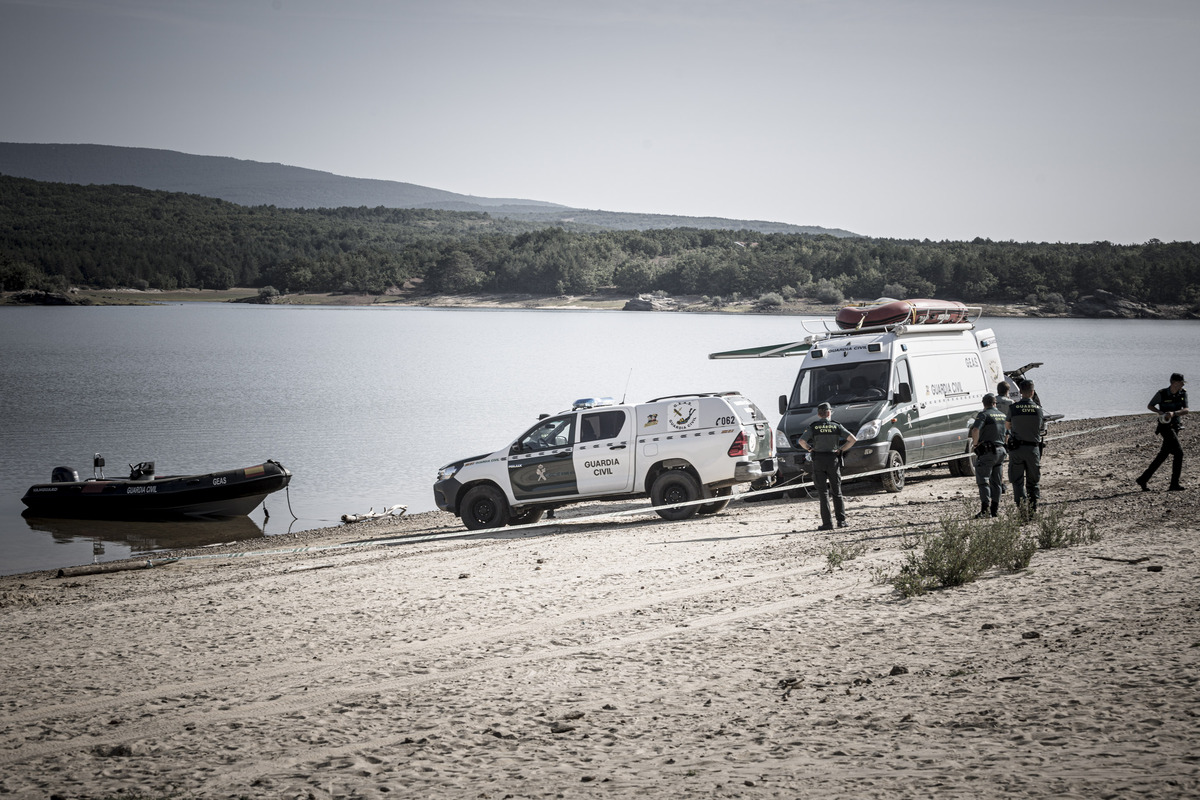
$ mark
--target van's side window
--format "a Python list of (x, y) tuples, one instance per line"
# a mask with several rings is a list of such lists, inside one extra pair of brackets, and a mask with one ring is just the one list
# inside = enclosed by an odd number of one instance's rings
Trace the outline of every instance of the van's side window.
[(896, 362), (895, 374), (891, 388), (893, 392), (898, 391), (899, 385), (903, 383), (908, 384), (912, 389), (912, 384), (907, 360), (900, 360)]

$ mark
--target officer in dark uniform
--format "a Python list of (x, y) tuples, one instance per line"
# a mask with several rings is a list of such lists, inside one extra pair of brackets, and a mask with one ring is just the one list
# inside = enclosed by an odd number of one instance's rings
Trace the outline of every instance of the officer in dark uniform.
[(970, 428), (970, 435), (976, 457), (976, 476), (982, 509), (974, 516), (978, 519), (990, 516), (997, 517), (1002, 487), (1002, 466), (1006, 459), (1007, 452), (1004, 444), (1007, 419), (995, 406), (996, 396), (988, 392), (982, 398), (984, 409), (977, 415)]
[(1177, 435), (1182, 426), (1182, 415), (1188, 414), (1188, 405), (1184, 375), (1175, 372), (1171, 377), (1169, 386), (1158, 391), (1146, 407), (1161, 416), (1156, 428), (1156, 435), (1162, 436), (1162, 444), (1160, 450), (1152, 462), (1136, 481), (1143, 491), (1149, 491), (1148, 482), (1158, 468), (1166, 459), (1168, 455), (1173, 456), (1171, 482), (1167, 490), (1174, 491), (1181, 491), (1185, 488), (1180, 484), (1183, 456), (1183, 451)]
[[(838, 527), (847, 527), (841, 484), (841, 455), (855, 444), (856, 438), (848, 429), (831, 419), (832, 411), (830, 404), (822, 402), (817, 408), (819, 418), (808, 426), (799, 440), (800, 447), (812, 454), (814, 482), (819, 496), (822, 524), (817, 530), (827, 531), (833, 529), (833, 518), (835, 514)], [(833, 502), (833, 516), (830, 509), (831, 495)]]
[(1007, 411), (1009, 436), (1008, 449), (1009, 460), (1008, 475), (1013, 488), (1013, 498), (1022, 514), (1028, 518), (1035, 514), (1040, 495), (1040, 473), (1041, 441), (1044, 424), (1043, 410), (1034, 400), (1034, 383), (1030, 379), (1020, 383), (1020, 399), (1012, 403)]

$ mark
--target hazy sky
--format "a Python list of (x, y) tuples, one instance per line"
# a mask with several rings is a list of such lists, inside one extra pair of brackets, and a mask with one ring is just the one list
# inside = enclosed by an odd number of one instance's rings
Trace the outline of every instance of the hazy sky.
[(849, 229), (864, 235), (907, 238), (1085, 242), (1200, 241), (1200, 101), (1200, 2), (1193, 0), (505, 0), (0, 0), (0, 141), (140, 146), (288, 164), (351, 176), (404, 181), (472, 195), (537, 199), (593, 209), (769, 220)]

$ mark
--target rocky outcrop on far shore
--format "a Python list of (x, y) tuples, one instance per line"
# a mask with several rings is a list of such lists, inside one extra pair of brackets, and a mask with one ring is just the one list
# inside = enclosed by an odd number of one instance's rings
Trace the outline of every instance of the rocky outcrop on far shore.
[(1071, 316), (1091, 318), (1134, 319), (1194, 319), (1198, 318), (1195, 310), (1184, 305), (1170, 306), (1151, 305), (1136, 302), (1104, 290), (1096, 290), (1094, 293), (1080, 298), (1071, 306)]

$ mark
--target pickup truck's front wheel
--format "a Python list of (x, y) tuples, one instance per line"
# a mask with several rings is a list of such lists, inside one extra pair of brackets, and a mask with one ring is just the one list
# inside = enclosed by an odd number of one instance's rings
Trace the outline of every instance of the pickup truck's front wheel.
[(500, 490), (493, 486), (484, 484), (474, 487), (467, 492), (460, 507), (460, 516), (465, 526), (470, 530), (505, 527), (509, 520), (509, 508), (506, 498)]
[[(651, 488), (651, 499), (654, 506), (668, 506), (679, 503), (690, 502), (701, 498), (701, 490), (699, 482), (691, 475), (683, 470), (672, 469), (664, 472), (655, 479)], [(656, 512), (663, 518), (669, 520), (681, 520), (690, 518), (697, 513), (698, 505), (688, 505), (674, 508), (656, 508)]]

